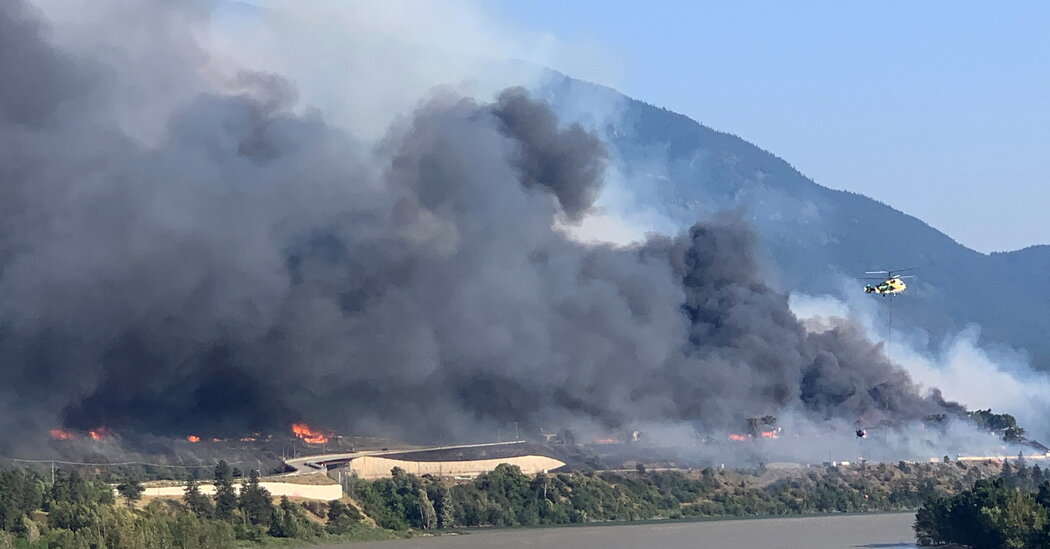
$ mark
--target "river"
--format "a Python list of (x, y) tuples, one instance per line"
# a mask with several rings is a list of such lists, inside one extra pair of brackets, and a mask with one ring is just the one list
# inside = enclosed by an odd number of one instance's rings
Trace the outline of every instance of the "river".
[(661, 522), (589, 526), (475, 531), (462, 535), (424, 537), (412, 539), (333, 546), (345, 549), (493, 549), (508, 548), (551, 549), (697, 549), (731, 548), (736, 549), (915, 549), (912, 527), (913, 513), (888, 514), (851, 515), (686, 522)]

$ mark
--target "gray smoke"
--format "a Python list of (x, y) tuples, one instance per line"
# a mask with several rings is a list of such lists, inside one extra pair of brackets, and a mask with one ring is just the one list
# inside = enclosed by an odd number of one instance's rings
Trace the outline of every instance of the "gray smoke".
[(936, 395), (921, 396), (906, 374), (849, 325), (810, 335), (790, 312), (786, 299), (759, 280), (752, 233), (733, 216), (695, 227), (687, 234), (626, 248), (580, 244), (554, 228), (556, 220), (577, 221), (589, 211), (600, 191), (606, 153), (600, 141), (578, 125), (562, 126), (547, 106), (512, 88), (488, 103), (437, 90), (370, 150), (316, 112), (297, 109), (295, 86), (276, 75), (249, 73), (178, 104), (154, 144), (145, 145), (121, 129), (127, 114), (117, 90), (134, 79), (124, 66), (59, 50), (22, 1), (8, 1), (0, 16), (0, 270), (0, 424), (9, 439), (60, 424), (79, 430), (105, 426), (119, 433), (214, 436), (283, 431), (300, 420), (345, 432), (381, 432), (424, 440), (479, 437), (510, 421), (533, 427), (587, 424), (616, 429), (633, 423), (683, 422), (701, 429), (735, 428), (747, 417), (787, 411), (816, 419), (912, 419), (959, 408)]

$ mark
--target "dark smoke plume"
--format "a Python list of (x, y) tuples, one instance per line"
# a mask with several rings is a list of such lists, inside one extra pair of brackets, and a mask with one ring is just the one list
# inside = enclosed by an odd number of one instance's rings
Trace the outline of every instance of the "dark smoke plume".
[(144, 144), (122, 130), (123, 107), (115, 95), (127, 76), (100, 58), (77, 57), (50, 44), (44, 27), (20, 1), (8, 1), (0, 19), (0, 296), (0, 418), (7, 441), (57, 425), (176, 436), (280, 432), (299, 419), (345, 432), (382, 432), (425, 440), (475, 437), (508, 422), (554, 427), (579, 423), (614, 428), (637, 422), (686, 422), (704, 430), (739, 426), (744, 418), (788, 410), (818, 419), (916, 418), (955, 407), (938, 396), (922, 397), (904, 372), (852, 328), (808, 334), (788, 309), (787, 299), (758, 280), (750, 230), (733, 217), (695, 227), (687, 234), (626, 248), (580, 244), (553, 227), (556, 219), (578, 220), (594, 205), (607, 156), (600, 140), (577, 125), (563, 127), (548, 107), (520, 89), (507, 90), (492, 104), (437, 91), (370, 151), (315, 112), (299, 113), (292, 84), (275, 75), (244, 73), (232, 84), (195, 95), (174, 108), (156, 143)]

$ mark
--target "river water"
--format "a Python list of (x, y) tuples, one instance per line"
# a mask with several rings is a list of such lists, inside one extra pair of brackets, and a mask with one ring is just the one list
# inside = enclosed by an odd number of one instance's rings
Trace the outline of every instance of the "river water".
[(345, 549), (495, 549), (507, 548), (550, 549), (697, 549), (731, 548), (736, 549), (915, 549), (912, 527), (914, 516), (911, 512), (890, 514), (853, 515), (688, 522), (666, 522), (570, 527), (476, 531), (464, 535), (425, 537), (406, 540), (360, 543), (338, 546)]

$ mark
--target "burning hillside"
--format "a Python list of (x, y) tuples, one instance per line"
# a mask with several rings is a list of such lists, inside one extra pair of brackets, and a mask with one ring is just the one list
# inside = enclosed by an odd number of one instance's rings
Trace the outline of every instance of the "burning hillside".
[(55, 428), (48, 431), (50, 437), (54, 440), (71, 440), (74, 438), (74, 434), (66, 430), (62, 429)]
[[(113, 438), (114, 434), (109, 428), (100, 427), (95, 429), (81, 432), (65, 429), (55, 428), (48, 430), (48, 435), (52, 440), (61, 441), (84, 439), (99, 441)], [(322, 431), (300, 422), (292, 424), (289, 429), (290, 435), (309, 444), (327, 444), (334, 435), (333, 433)], [(211, 437), (205, 439), (198, 435), (185, 435), (184, 440), (191, 443), (199, 443), (203, 440), (210, 442), (253, 442), (264, 441), (274, 439), (273, 435), (263, 435), (258, 432), (250, 435), (235, 437)]]
[(310, 444), (324, 444), (329, 442), (329, 437), (330, 435), (315, 429), (304, 423), (296, 423), (291, 426), (291, 430), (295, 436)]
[(112, 437), (112, 431), (105, 427), (98, 427), (81, 432), (59, 428), (55, 428), (48, 430), (48, 434), (52, 440), (74, 440), (78, 438), (85, 438), (96, 441), (106, 440)]

